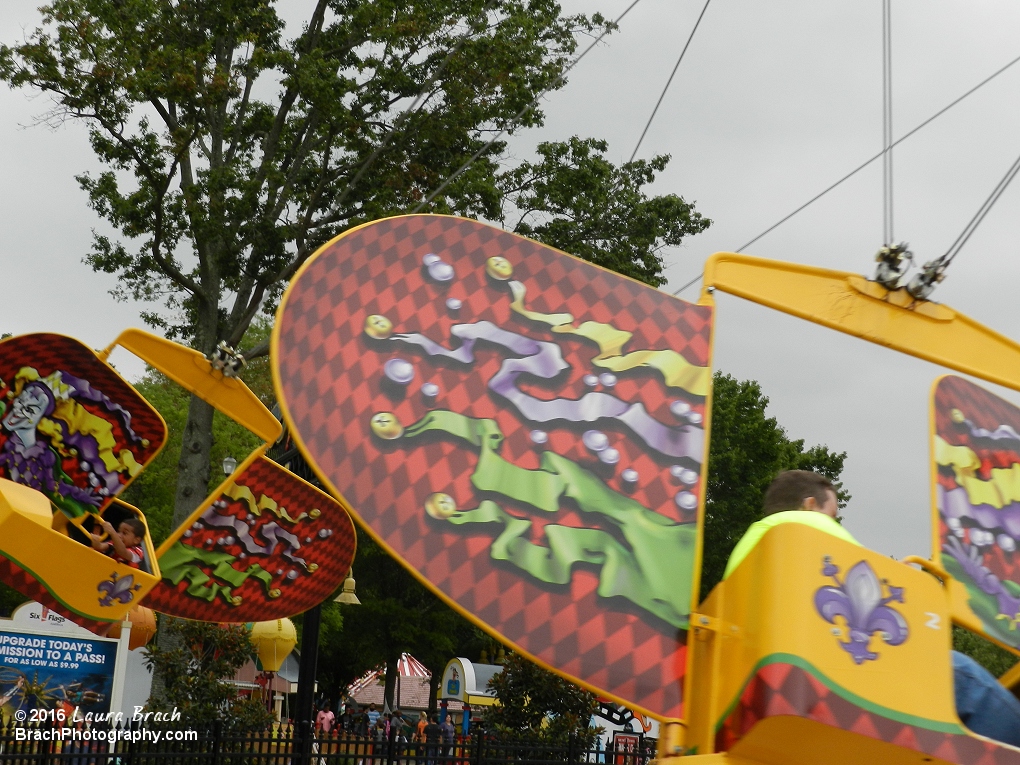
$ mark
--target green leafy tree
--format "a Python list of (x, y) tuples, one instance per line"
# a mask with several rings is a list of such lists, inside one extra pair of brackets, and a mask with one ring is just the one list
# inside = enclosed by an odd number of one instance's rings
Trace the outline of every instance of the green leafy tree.
[(952, 638), (953, 649), (961, 652), (971, 657), (997, 677), (1001, 676), (1015, 665), (1018, 660), (1016, 655), (961, 627), (954, 625)]
[(504, 670), (490, 679), (489, 688), (494, 691), (499, 703), (486, 709), (483, 723), (490, 732), (508, 737), (525, 736), (562, 744), (570, 736), (575, 736), (579, 747), (590, 748), (599, 730), (591, 726), (592, 717), (599, 705), (595, 695), (534, 664), (515, 652), (509, 652), (504, 663)]
[(149, 700), (148, 709), (152, 711), (169, 712), (175, 709), (180, 713), (180, 720), (174, 723), (176, 727), (205, 728), (219, 720), (227, 731), (261, 730), (272, 721), (272, 716), (260, 701), (240, 697), (237, 686), (227, 682), (255, 653), (247, 628), (241, 625), (220, 625), (204, 622), (174, 619), (169, 621), (167, 633), (171, 639), (166, 646), (162, 641), (145, 648), (146, 664), (163, 678), (162, 689)]
[(28, 598), (4, 583), (0, 583), (0, 617), (6, 618), (10, 617), (14, 610), (23, 603), (28, 601)]
[(813, 470), (831, 479), (836, 487), (840, 508), (844, 507), (850, 498), (839, 481), (847, 453), (834, 453), (824, 446), (805, 448), (803, 440), (791, 440), (776, 419), (765, 414), (769, 400), (756, 381), (740, 381), (727, 374), (716, 372), (714, 378), (708, 481), (705, 515), (704, 548), (701, 587), (702, 599), (721, 579), (730, 553), (749, 526), (763, 517), (762, 506), (765, 491), (776, 474), (787, 469)]
[(542, 143), (537, 148), (539, 161), (522, 163), (499, 179), (504, 201), (503, 223), (505, 227), (598, 265), (655, 286), (665, 284), (663, 249), (670, 246), (679, 246), (685, 237), (705, 231), (711, 223), (678, 195), (670, 194), (649, 198), (643, 190), (667, 165), (670, 158), (665, 155), (616, 166), (605, 157), (609, 145), (605, 141), (573, 137), (565, 142)]

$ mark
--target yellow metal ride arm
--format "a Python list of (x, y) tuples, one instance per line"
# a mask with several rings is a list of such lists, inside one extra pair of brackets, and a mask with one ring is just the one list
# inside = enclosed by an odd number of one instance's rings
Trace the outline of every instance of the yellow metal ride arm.
[(914, 299), (903, 289), (891, 291), (856, 274), (732, 253), (715, 253), (705, 265), (703, 295), (716, 289), (800, 318), (1015, 390), (1020, 390), (1020, 344), (944, 305)]
[(199, 352), (139, 329), (124, 330), (101, 355), (105, 359), (116, 346), (122, 347), (134, 354), (192, 393), (269, 443), (275, 442), (282, 433), (282, 425), (258, 397), (239, 380), (227, 377), (213, 367), (209, 360)]

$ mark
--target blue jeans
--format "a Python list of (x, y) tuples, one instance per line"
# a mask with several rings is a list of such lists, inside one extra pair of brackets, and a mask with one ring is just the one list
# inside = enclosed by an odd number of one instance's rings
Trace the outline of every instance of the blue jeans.
[(983, 667), (971, 658), (954, 650), (952, 656), (954, 675), (955, 699), (958, 715), (965, 726), (973, 732), (994, 740), (1020, 747), (1020, 701)]

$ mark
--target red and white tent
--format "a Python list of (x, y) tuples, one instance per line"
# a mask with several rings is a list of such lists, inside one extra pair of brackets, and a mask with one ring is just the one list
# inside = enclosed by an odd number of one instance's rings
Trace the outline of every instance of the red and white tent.
[[(429, 708), (429, 693), (431, 673), (422, 663), (409, 654), (403, 653), (398, 661), (397, 670), (397, 680), (394, 697), (395, 707), (406, 710), (424, 710)], [(377, 707), (382, 708), (384, 704), (384, 686), (387, 666), (383, 665), (370, 671), (352, 683), (347, 690), (347, 694), (362, 706), (375, 703)]]
[(398, 672), (401, 677), (418, 677), (431, 678), (431, 672), (418, 660), (409, 654), (403, 653), (398, 662)]

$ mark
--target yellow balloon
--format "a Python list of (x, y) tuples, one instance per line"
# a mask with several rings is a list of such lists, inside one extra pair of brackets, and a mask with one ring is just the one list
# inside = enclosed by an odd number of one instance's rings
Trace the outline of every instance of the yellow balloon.
[(295, 627), (291, 620), (286, 618), (254, 623), (250, 628), (251, 639), (255, 647), (264, 670), (270, 672), (278, 672), (285, 660), (297, 643), (297, 635)]
[(370, 426), (373, 433), (380, 438), (387, 440), (393, 440), (399, 438), (404, 432), (403, 428), (395, 415), (389, 412), (378, 412), (371, 419)]
[(456, 514), (457, 510), (455, 501), (450, 495), (443, 493), (434, 493), (428, 497), (425, 503), (425, 508), (428, 515), (438, 520), (445, 520)]
[(385, 315), (369, 315), (365, 320), (364, 329), (365, 334), (375, 339), (386, 339), (391, 336), (393, 329), (393, 324)]
[(511, 277), (513, 270), (512, 266), (508, 260), (500, 256), (489, 257), (486, 263), (486, 271), (492, 277), (499, 280), (507, 280)]

